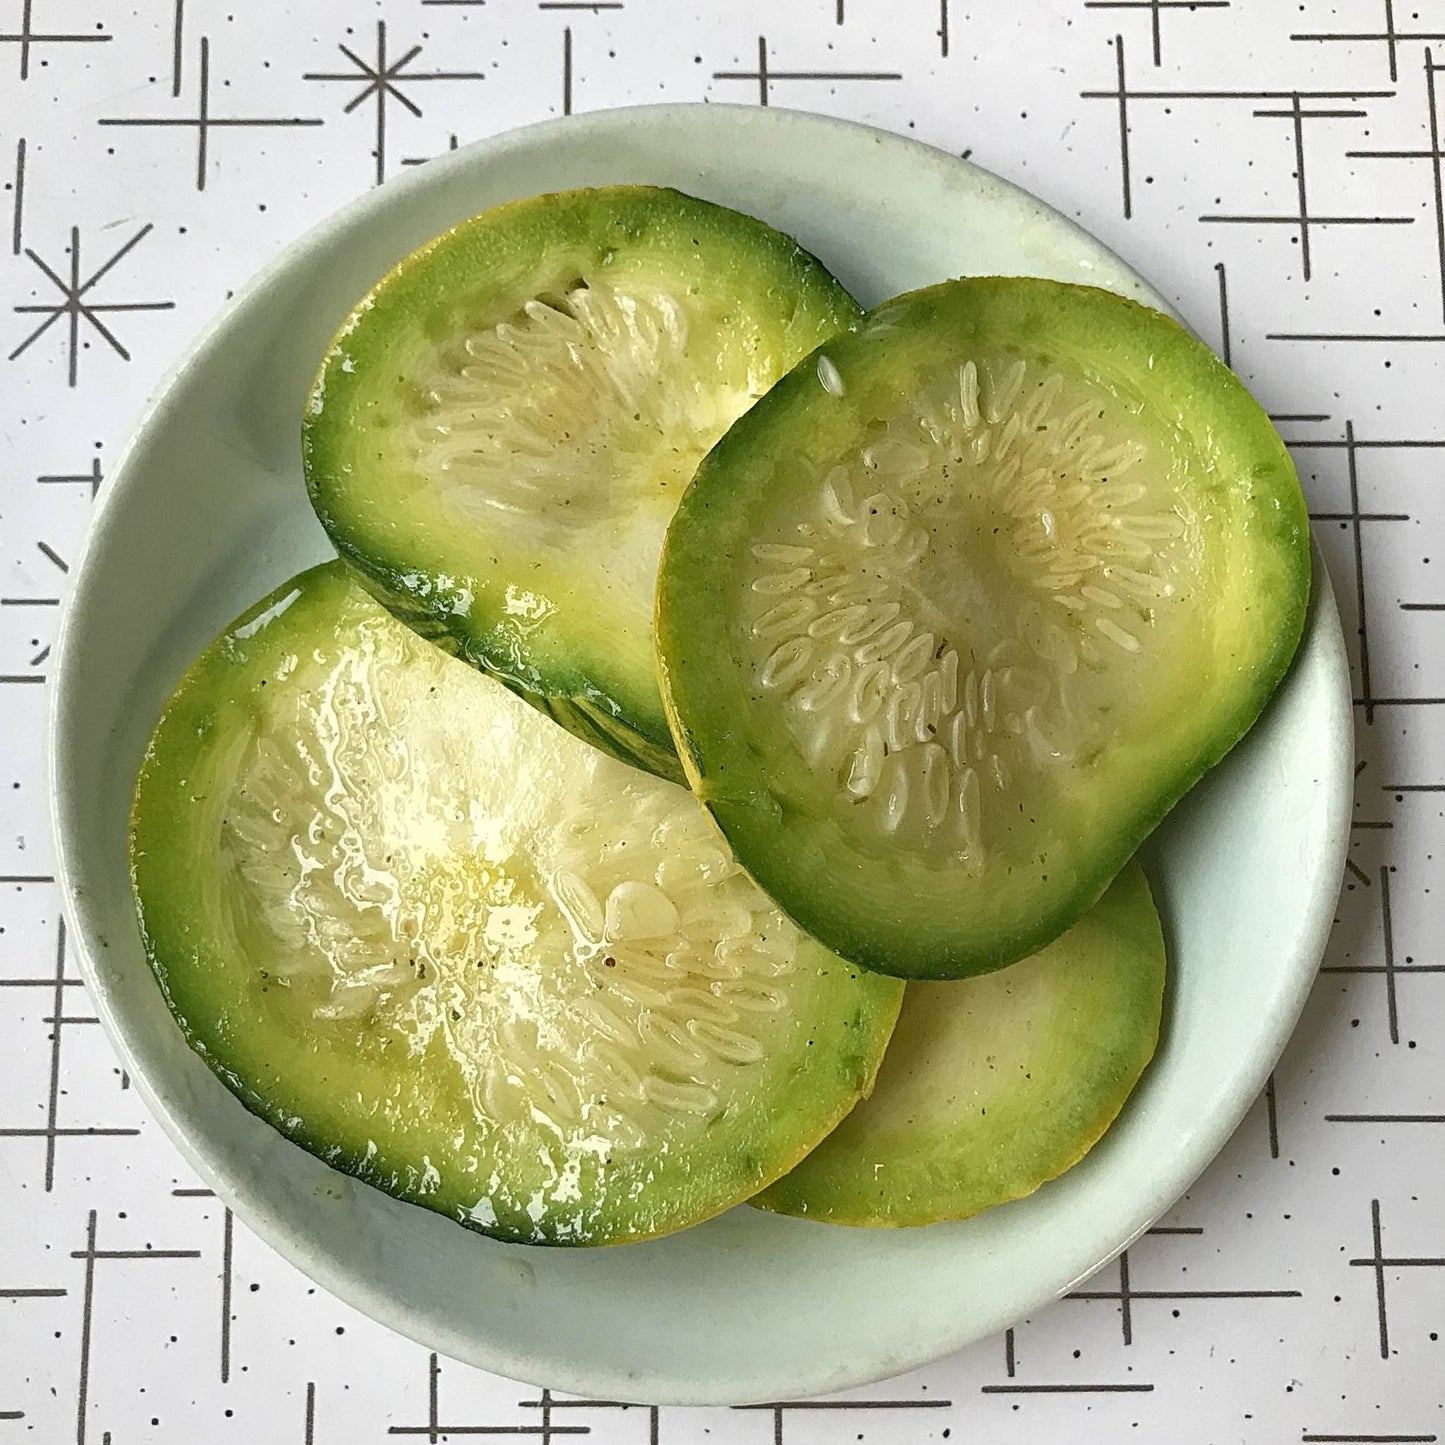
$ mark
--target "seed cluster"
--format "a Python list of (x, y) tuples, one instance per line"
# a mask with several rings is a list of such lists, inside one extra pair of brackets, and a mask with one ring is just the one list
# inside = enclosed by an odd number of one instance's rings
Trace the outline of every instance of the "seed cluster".
[[(1175, 595), (1190, 566), (1187, 519), (1175, 510), (1165, 482), (1142, 466), (1147, 456), (1112, 397), (1022, 360), (982, 367), (970, 359), (900, 405), (867, 446), (817, 477), (809, 514), (751, 550), (744, 618), (757, 687), (780, 700), (790, 735), (814, 771), (834, 778), (841, 799), (881, 833), (907, 845), (945, 849), (967, 869), (983, 869), (988, 804), (1009, 793), (1020, 770), (1056, 767), (1074, 757), (1097, 725), (1079, 681), (1143, 655), (1159, 608)], [(837, 396), (846, 379), (819, 368), (823, 390)], [(985, 593), (1004, 598), (1004, 606), (979, 604)]]
[[(746, 1072), (766, 1064), (769, 1038), (792, 1021), (785, 983), (802, 937), (737, 867), (708, 817), (689, 795), (574, 744), (580, 765), (556, 772), (549, 793), (565, 778), (566, 801), (548, 800), (562, 820), (551, 830), (512, 829), (456, 782), (498, 773), (498, 735), (477, 737), (475, 689), (488, 689), (487, 706), (528, 711), (493, 683), (431, 652), (398, 624), (386, 619), (364, 626), (356, 645), (301, 691), (310, 699), (245, 739), (220, 835), (225, 874), (246, 900), (234, 916), (261, 920), (263, 946), (249, 945), (272, 988), (292, 990), (295, 1006), (321, 1022), (390, 1036), (417, 1053), (441, 1033), (479, 1116), (495, 1126), (539, 1126), (565, 1142), (605, 1134), (615, 1148), (641, 1145), (737, 1106)], [(505, 785), (525, 813), (526, 777)], [(416, 682), (419, 668), (446, 684), (430, 691)]]
[(665, 503), (668, 515), (703, 455), (751, 399), (745, 374), (734, 381), (714, 368), (705, 374), (698, 363), (707, 348), (689, 347), (687, 309), (664, 290), (622, 289), (595, 279), (558, 295), (529, 298), (517, 316), (442, 346), (426, 361), (423, 407), (412, 423), (410, 444), (419, 468), (439, 485), (445, 508), (457, 522), (531, 530), (540, 519), (565, 533), (632, 515), (638, 502)]

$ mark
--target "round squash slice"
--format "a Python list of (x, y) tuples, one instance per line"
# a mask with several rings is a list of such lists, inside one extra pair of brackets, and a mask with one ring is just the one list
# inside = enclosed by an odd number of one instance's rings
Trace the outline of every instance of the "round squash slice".
[(521, 1242), (592, 1245), (651, 1236), (699, 1221), (758, 1191), (814, 1145), (869, 1088), (897, 1013), (902, 986), (844, 963), (799, 932), (739, 870), (707, 815), (683, 789), (630, 768), (570, 736), (496, 683), (418, 638), (331, 562), (280, 588), (205, 649), (171, 697), (144, 759), (132, 811), (131, 864), (144, 940), (155, 974), (190, 1043), (251, 1110), (334, 1167), (498, 1237)]
[(1042, 951), (1004, 970), (961, 981), (911, 983), (874, 1091), (804, 1161), (755, 1200), (764, 1208), (841, 1224), (902, 1226), (965, 1218), (994, 1205), (1026, 1195), (1078, 1162), (1112, 1123), (1156, 1049), (1165, 979), (1165, 954), (1161, 930), (1143, 871), (1131, 862), (1086, 917)]
[(335, 544), (380, 599), (405, 621), (497, 678), (578, 734), (629, 762), (682, 781), (655, 681), (650, 638), (657, 562), (665, 527), (698, 462), (733, 420), (804, 354), (858, 316), (857, 306), (819, 263), (790, 239), (750, 217), (670, 191), (643, 186), (553, 193), (504, 205), (462, 223), (405, 258), (358, 303), (324, 358), (304, 424), (304, 457), (310, 499)]
[(704, 462), (669, 526), (659, 579), (657, 640), (661, 677), (679, 751), (695, 791), (714, 814), (744, 867), (794, 920), (841, 955), (878, 970), (916, 978), (955, 978), (1006, 965), (1038, 949), (1083, 915), (1171, 805), (1247, 731), (1285, 671), (1301, 635), (1311, 577), (1305, 504), (1285, 447), (1241, 383), (1199, 343), (1163, 315), (1103, 291), (1047, 281), (987, 278), (944, 283), (888, 302), (802, 363), (734, 426)]

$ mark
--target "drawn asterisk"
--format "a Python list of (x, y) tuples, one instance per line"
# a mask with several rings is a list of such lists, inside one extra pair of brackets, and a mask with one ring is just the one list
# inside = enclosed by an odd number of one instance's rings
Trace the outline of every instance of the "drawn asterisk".
[(355, 69), (344, 72), (307, 72), (303, 78), (313, 81), (361, 83), (361, 89), (344, 105), (344, 113), (350, 114), (369, 100), (375, 102), (375, 180), (378, 185), (385, 179), (387, 106), (389, 100), (394, 100), (414, 116), (422, 117), (422, 109), (402, 90), (402, 85), (436, 81), (482, 80), (486, 78), (483, 72), (438, 71), (418, 72), (408, 68), (422, 51), (422, 44), (414, 45), (395, 60), (388, 60), (386, 22), (378, 20), (376, 57), (373, 65), (343, 43), (337, 47)]
[(10, 354), (8, 360), (16, 360), (64, 316), (68, 321), (68, 381), (71, 388), (77, 385), (79, 352), (81, 348), (80, 325), (82, 318), (101, 335), (124, 360), (130, 360), (130, 353), (101, 318), (101, 313), (168, 310), (174, 308), (174, 301), (136, 302), (103, 302), (86, 299), (92, 288), (144, 239), (154, 227), (148, 223), (118, 249), (88, 277), (81, 279), (81, 247), (79, 229), (72, 226), (69, 253), (69, 279), (63, 277), (30, 247), (24, 252), (62, 294), (59, 302), (23, 304), (14, 307), (15, 312), (41, 315), (45, 318)]

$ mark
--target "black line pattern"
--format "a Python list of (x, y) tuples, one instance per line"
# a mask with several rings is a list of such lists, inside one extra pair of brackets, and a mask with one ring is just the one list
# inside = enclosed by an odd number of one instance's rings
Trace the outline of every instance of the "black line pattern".
[[(1272, 101), (1287, 104), (1289, 109), (1254, 109), (1255, 116), (1285, 117), (1293, 123), (1297, 172), (1297, 210), (1295, 214), (1237, 215), (1218, 214), (1201, 216), (1200, 221), (1289, 225), (1297, 229), (1307, 253), (1309, 228), (1330, 225), (1411, 224), (1414, 217), (1319, 215), (1311, 212), (1306, 203), (1303, 155), (1303, 121), (1307, 118), (1339, 118), (1365, 116), (1369, 112), (1335, 107), (1304, 106), (1306, 101), (1357, 101), (1393, 97), (1393, 90), (1162, 89), (1133, 87), (1128, 80), (1124, 36), (1114, 35), (1115, 85), (1113, 90), (1086, 90), (1079, 93), (1084, 100), (1108, 100), (1117, 107), (1124, 218), (1133, 216), (1133, 192), (1131, 180), (1132, 131), (1132, 106), (1153, 101), (1171, 108), (1174, 103), (1197, 101)], [(1309, 280), (1309, 265), (1305, 261), (1305, 279)]]
[(903, 78), (901, 72), (862, 70), (781, 70), (771, 62), (768, 42), (764, 34), (757, 37), (757, 70), (719, 70), (712, 73), (713, 80), (748, 81), (757, 84), (757, 104), (765, 107), (769, 105), (773, 86), (779, 82), (807, 81), (812, 82), (897, 81)]
[(94, 1305), (97, 1261), (168, 1261), (198, 1259), (201, 1255), (199, 1250), (163, 1250), (148, 1248), (139, 1249), (101, 1250), (97, 1244), (97, 1210), (90, 1209), (87, 1219), (85, 1248), (71, 1252), (71, 1258), (83, 1260), (84, 1268), (79, 1370), (76, 1394), (76, 1445), (85, 1445), (89, 1420), (89, 1386), (94, 1334)]
[[(243, 8), (208, 0), (0, 0), (0, 318), (9, 328), (0, 422), (0, 1200), (8, 1253), (0, 1277), (0, 1437), (129, 1445), (150, 1440), (591, 1439), (610, 1445), (705, 1437), (724, 1445), (984, 1439), (1001, 1444), (1236, 1439), (1434, 1444), (1440, 1369), (1445, 1033), (1436, 1026), (1445, 964), (1435, 878), (1445, 844), (1438, 475), (1445, 439), (1434, 405), (1445, 366), (1445, 140), (1439, 132), (1445, 1), (1067, 0), (1033, 6), (851, 0), (734, 0), (730, 7), (642, 6), (630, 0), (289, 0)], [(928, 139), (1025, 182), (1145, 266), (1268, 407), (1295, 457), (1348, 622), (1361, 766), (1339, 926), (1303, 1027), (1229, 1151), (1179, 1208), (1058, 1307), (923, 1373), (844, 1398), (687, 1416), (616, 1400), (574, 1399), (486, 1378), (367, 1327), (260, 1247), (130, 1105), (128, 1075), (105, 1054), (54, 884), (39, 763), (52, 634), (90, 512), (141, 402), (206, 315), (140, 315), (194, 305), (179, 269), (204, 263), (230, 289), (349, 195), (504, 126), (597, 106), (682, 98), (770, 106), (815, 106)], [(1357, 1334), (1370, 1358), (1342, 1361)]]
[(441, 1368), (437, 1354), (431, 1353), (428, 1359), (428, 1420), (421, 1425), (393, 1424), (388, 1426), (387, 1433), (392, 1436), (407, 1437), (423, 1437), (432, 1442), (453, 1437), (534, 1437), (546, 1445), (556, 1437), (590, 1434), (590, 1425), (558, 1425), (551, 1420), (551, 1412), (557, 1407), (548, 1390), (537, 1403), (540, 1413), (537, 1423), (522, 1425), (454, 1424), (441, 1422), (439, 1401)]
[[(50, 1026), (48, 1086), (44, 1127), (21, 1126), (0, 1127), (0, 1141), (10, 1138), (44, 1140), (43, 1170), (43, 1191), (48, 1194), (54, 1190), (57, 1141), (62, 1138), (135, 1136), (140, 1131), (133, 1127), (64, 1127), (59, 1124), (62, 1072), (62, 1044), (64, 1028), (70, 1025), (97, 1023), (97, 1018), (87, 1015), (67, 1015), (64, 990), (81, 982), (67, 977), (67, 939), (65, 921), (57, 919), (53, 974), (48, 978), (0, 979), (0, 987), (25, 987), (48, 988), (51, 993), (51, 1011), (41, 1020)], [(49, 882), (49, 878), (16, 876), (0, 882)]]
[(1354, 1258), (1349, 1261), (1351, 1267), (1369, 1268), (1373, 1274), (1378, 1328), (1380, 1358), (1387, 1361), (1391, 1355), (1391, 1349), (1388, 1318), (1387, 1273), (1420, 1268), (1445, 1268), (1445, 1256), (1421, 1257), (1389, 1257), (1384, 1254), (1380, 1200), (1376, 1198), (1371, 1201), (1372, 1254), (1368, 1257)]
[(1134, 1304), (1139, 1301), (1177, 1302), (1191, 1300), (1297, 1299), (1301, 1297), (1300, 1290), (1247, 1288), (1239, 1289), (1141, 1289), (1131, 1281), (1130, 1251), (1126, 1249), (1117, 1257), (1118, 1288), (1113, 1290), (1089, 1288), (1075, 1290), (1064, 1298), (1076, 1301), (1118, 1301), (1123, 1346), (1131, 1346), (1134, 1342)]
[[(321, 126), (323, 122), (320, 117), (229, 115), (214, 115), (211, 108), (211, 54), (209, 37), (202, 36), (199, 42), (198, 93), (194, 113), (188, 116), (138, 116), (101, 118), (98, 124), (109, 127), (194, 130), (195, 139), (195, 189), (205, 191), (210, 165), (210, 151), (213, 133), (249, 129), (271, 129)], [(174, 67), (173, 95), (179, 97), (181, 78), (180, 51), (178, 47)], [(176, 14), (176, 41), (179, 48), (183, 11), (178, 0)]]
[[(1406, 149), (1356, 149), (1346, 152), (1350, 158), (1396, 160), (1425, 160), (1429, 162), (1433, 193), (1433, 212), (1439, 295), (1441, 314), (1445, 318), (1445, 188), (1442, 184), (1442, 169), (1445, 165), (1445, 154), (1441, 148), (1440, 105), (1436, 77), (1445, 67), (1435, 61), (1433, 50), (1427, 46), (1424, 52), (1423, 71), (1426, 111), (1428, 122), (1427, 147)], [(1390, 62), (1393, 80), (1396, 66), (1395, 47), (1391, 43)], [(1445, 42), (1445, 35), (1409, 36)]]
[(54, 31), (37, 31), (34, 27), (34, 12), (36, 0), (20, 0), (20, 18), (18, 28), (10, 32), (0, 32), (0, 46), (13, 45), (17, 50), (19, 80), (23, 82), (31, 76), (32, 62), (36, 49), (56, 45), (107, 43), (114, 38), (97, 25), (93, 31), (68, 32)]
[(1231, 0), (1084, 0), (1086, 9), (1137, 11), (1147, 12), (1149, 17), (1153, 64), (1156, 68), (1162, 65), (1162, 16), (1165, 11), (1183, 11), (1191, 13), (1201, 10), (1228, 9)]

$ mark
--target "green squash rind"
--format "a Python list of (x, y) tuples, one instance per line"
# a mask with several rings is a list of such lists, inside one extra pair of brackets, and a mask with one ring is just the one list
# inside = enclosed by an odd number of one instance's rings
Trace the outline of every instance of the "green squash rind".
[[(791, 1172), (752, 1201), (764, 1209), (843, 1225), (903, 1227), (967, 1218), (996, 1205), (1024, 1197), (1077, 1164), (1109, 1129), (1142, 1076), (1157, 1046), (1166, 978), (1165, 943), (1145, 875), (1137, 863), (1129, 864), (1085, 917), (1041, 952), (1004, 970), (957, 982), (908, 984), (903, 1010), (873, 1094)], [(942, 1049), (927, 1053), (931, 1037), (953, 1008), (974, 1013), (972, 1042), (986, 1055), (989, 1034), (1040, 1032), (1040, 1040), (1011, 1065), (1022, 1072), (968, 1099), (968, 1086), (978, 1082), (979, 1055), (952, 1061)], [(929, 1113), (888, 1127), (877, 1122), (900, 1077), (922, 1053), (919, 1069), (928, 1086)], [(999, 998), (1002, 990), (1030, 990), (1026, 1005)], [(1010, 1049), (1013, 1038), (999, 1038), (999, 1051)]]
[[(1263, 410), (1224, 363), (1164, 314), (1103, 290), (1044, 280), (988, 277), (942, 283), (886, 301), (849, 332), (817, 348), (729, 430), (700, 466), (669, 527), (659, 574), (655, 635), (664, 700), (685, 774), (754, 878), (800, 926), (862, 966), (908, 978), (959, 978), (1005, 966), (1038, 950), (1084, 916), (1173, 805), (1245, 735), (1284, 676), (1302, 637), (1310, 590), (1311, 566), (1307, 509), (1290, 456)], [(817, 357), (825, 353), (845, 376), (885, 377), (892, 346), (936, 344), (959, 356), (974, 337), (1047, 356), (1067, 353), (1135, 382), (1146, 373), (1152, 402), (1220, 464), (1210, 492), (1237, 522), (1216, 551), (1247, 595), (1222, 599), (1231, 612), (1216, 654), (1181, 676), (1181, 737), (1140, 737), (1136, 753), (1100, 785), (1092, 815), (1076, 821), (1088, 851), (1047, 865), (1055, 877), (1024, 879), (1006, 899), (947, 895), (939, 874), (899, 866), (884, 877), (841, 843), (830, 820), (809, 813), (761, 763), (748, 735), (749, 687), (729, 655), (726, 597), (735, 560), (747, 553), (750, 511), (772, 483), (772, 457), (804, 457), (820, 468), (864, 438), (864, 425), (818, 384)]]
[(453, 227), (399, 262), (355, 307), (321, 361), (303, 424), (303, 460), (310, 501), (339, 552), (397, 617), (483, 670), (603, 750), (674, 781), (683, 782), (653, 673), (650, 636), (578, 638), (551, 624), (522, 625), (505, 610), (506, 584), (529, 579), (489, 573), (480, 536), (473, 568), (439, 575), (428, 559), (397, 549), (393, 521), (371, 493), (357, 499), (353, 477), (374, 460), (375, 421), (408, 385), (405, 364), (392, 365), (423, 327), (437, 328), (464, 305), (494, 321), (509, 317), (513, 299), (636, 262), (665, 264), (680, 286), (696, 288), (728, 306), (740, 332), (754, 326), (778, 358), (765, 369), (774, 377), (828, 336), (855, 322), (861, 310), (819, 261), (791, 239), (749, 216), (670, 190), (640, 185), (550, 193), (497, 206)]
[[(196, 791), (210, 752), (258, 713), (263, 685), (283, 686), (300, 644), (335, 645), (342, 609), (371, 606), (342, 563), (332, 561), (295, 577), (239, 617), (198, 656), (166, 705), (142, 764), (129, 821), (130, 868), (145, 952), (159, 986), (188, 1043), (246, 1108), (314, 1156), (396, 1198), (433, 1209), (476, 1231), (514, 1242), (566, 1245), (621, 1243), (690, 1225), (749, 1197), (788, 1169), (870, 1090), (901, 1001), (902, 986), (850, 967), (807, 939), (802, 966), (814, 969), (833, 1006), (819, 1007), (806, 1043), (794, 1050), (784, 1096), (803, 1101), (809, 1122), (800, 1131), (797, 1110), (781, 1107), (752, 1110), (744, 1129), (728, 1123), (705, 1150), (675, 1154), (609, 1183), (621, 1201), (631, 1181), (643, 1187), (640, 1204), (619, 1203), (597, 1233), (582, 1239), (503, 1213), (488, 1223), (473, 1213), (487, 1169), (449, 1170), (435, 1142), (449, 1128), (465, 1131), (469, 1112), (441, 1071), (414, 1060), (399, 1069), (354, 1028), (324, 1031), (284, 1010), (267, 1012), (256, 964), (236, 957), (214, 922), (217, 883), (207, 863), (204, 792)], [(588, 751), (557, 730), (555, 737), (572, 756)], [(538, 721), (539, 736), (551, 736), (552, 725)]]

